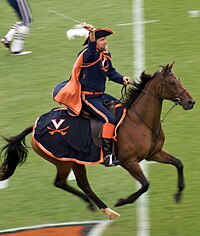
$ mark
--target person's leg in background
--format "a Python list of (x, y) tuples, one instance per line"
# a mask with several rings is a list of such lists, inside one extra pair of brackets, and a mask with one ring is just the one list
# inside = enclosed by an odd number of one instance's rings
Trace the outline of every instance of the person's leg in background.
[(32, 22), (32, 17), (30, 9), (26, 0), (8, 0), (8, 1), (11, 6), (15, 11), (21, 21), (14, 24), (5, 36), (1, 41), (5, 46), (8, 50), (9, 49), (12, 54), (19, 54), (23, 52), (23, 49), (25, 40), (29, 33), (31, 24)]

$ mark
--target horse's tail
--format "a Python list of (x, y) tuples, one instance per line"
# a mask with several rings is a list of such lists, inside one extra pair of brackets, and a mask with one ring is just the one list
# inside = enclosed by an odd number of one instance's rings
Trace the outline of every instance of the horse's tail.
[(28, 155), (27, 145), (26, 145), (25, 141), (25, 137), (32, 132), (33, 128), (33, 126), (27, 127), (24, 131), (17, 135), (9, 138), (5, 138), (4, 136), (4, 140), (8, 143), (0, 150), (0, 152), (2, 155), (3, 162), (0, 168), (0, 180), (5, 180), (12, 176), (15, 170), (18, 165), (20, 166), (21, 165), (25, 162)]

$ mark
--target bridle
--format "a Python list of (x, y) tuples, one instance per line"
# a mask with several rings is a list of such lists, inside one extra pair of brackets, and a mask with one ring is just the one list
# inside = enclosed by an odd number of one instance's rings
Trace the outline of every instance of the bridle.
[[(170, 99), (165, 99), (173, 102), (177, 105), (180, 103), (180, 100), (181, 102), (180, 97), (186, 92), (186, 88), (184, 88), (182, 92), (181, 91), (179, 95), (174, 97)], [(164, 79), (165, 81), (165, 77), (166, 78), (173, 74), (173, 73), (170, 72), (169, 74), (164, 77), (163, 78), (161, 74), (160, 80), (163, 82), (163, 86), (162, 89), (164, 87), (166, 83), (165, 83)], [(177, 80), (179, 80), (178, 77)], [(162, 99), (164, 99), (163, 97)]]
[[(177, 106), (180, 102), (181, 101), (180, 98), (186, 91), (186, 88), (184, 88), (178, 96), (173, 97), (170, 99), (165, 99), (167, 100), (174, 102)], [(163, 100), (164, 100), (164, 98), (161, 96), (159, 96), (143, 89), (137, 89), (146, 94), (148, 94), (158, 99)], [(161, 74), (160, 78), (160, 82), (161, 81), (163, 85), (162, 88), (163, 90), (163, 88), (166, 84), (165, 82), (165, 78), (170, 77), (168, 76), (172, 75), (172, 73), (170, 73), (164, 77)]]
[[(183, 90), (184, 91), (179, 92), (181, 93), (177, 95), (179, 96), (172, 97), (171, 99), (165, 99), (174, 102), (173, 106), (170, 108), (161, 120), (161, 122), (164, 122), (165, 119), (172, 109), (176, 107), (181, 101), (180, 97), (187, 91), (185, 87)], [(142, 122), (154, 133), (156, 137), (158, 137), (160, 133), (160, 128), (158, 132), (155, 132), (142, 118), (138, 113), (135, 108), (133, 104), (132, 103), (131, 107), (137, 115)], [(137, 89), (143, 93), (154, 97), (160, 100), (164, 100), (164, 98), (155, 94), (145, 90), (146, 89), (135, 88)], [(166, 78), (173, 74), (171, 72), (164, 77), (161, 74), (160, 79), (163, 85), (162, 88), (163, 91), (163, 87), (166, 86), (165, 78)], [(124, 85), (122, 88), (121, 92), (122, 96), (120, 100), (120, 101), (124, 99), (124, 94), (125, 96), (127, 95), (126, 88), (128, 86)], [(134, 86), (136, 85), (133, 83), (129, 83)], [(171, 94), (168, 91), (169, 95)], [(161, 93), (162, 95), (162, 92)]]
[[(174, 102), (176, 105), (175, 106), (179, 104), (181, 100), (180, 99), (180, 98), (187, 90), (185, 87), (182, 92), (177, 96), (174, 97), (170, 99), (165, 99), (168, 100)], [(150, 92), (145, 90), (145, 89), (136, 88), (136, 90), (140, 91), (144, 93), (154, 97), (160, 100), (164, 100), (164, 98), (161, 96), (159, 96)], [(124, 98), (124, 94), (125, 96), (127, 95), (127, 91), (126, 90), (127, 86), (125, 84), (123, 87), (122, 85), (121, 94), (122, 96), (120, 100), (118, 101), (122, 101)], [(170, 73), (164, 77), (161, 74), (160, 79), (160, 80), (162, 83), (163, 84), (162, 88), (162, 90), (165, 85), (166, 84), (164, 80), (171, 75), (173, 74), (171, 73)], [(135, 86), (134, 82), (129, 84)]]

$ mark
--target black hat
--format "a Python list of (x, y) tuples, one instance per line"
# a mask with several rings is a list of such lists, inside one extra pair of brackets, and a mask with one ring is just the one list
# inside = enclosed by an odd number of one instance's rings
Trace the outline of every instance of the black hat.
[[(113, 34), (113, 31), (107, 28), (98, 28), (94, 30), (95, 34), (95, 38), (96, 40), (100, 38), (109, 36), (109, 35)], [(89, 35), (84, 42), (83, 45), (84, 46), (88, 44), (88, 42), (90, 35)]]

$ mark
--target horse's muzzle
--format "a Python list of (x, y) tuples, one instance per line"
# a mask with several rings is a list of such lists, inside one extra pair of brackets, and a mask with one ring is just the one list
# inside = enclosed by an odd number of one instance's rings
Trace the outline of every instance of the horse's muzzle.
[(184, 110), (189, 110), (193, 109), (195, 102), (193, 99), (190, 99), (186, 100), (178, 102), (178, 104), (182, 106)]

